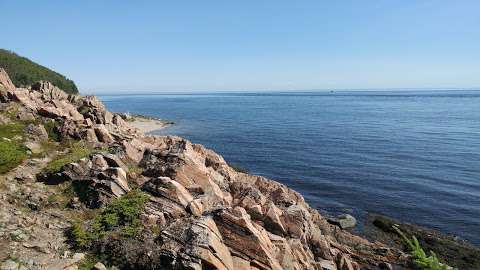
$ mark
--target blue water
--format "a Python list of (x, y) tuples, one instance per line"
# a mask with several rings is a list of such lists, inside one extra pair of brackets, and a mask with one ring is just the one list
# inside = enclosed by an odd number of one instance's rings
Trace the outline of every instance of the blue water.
[(480, 91), (462, 91), (406, 92), (339, 92), (236, 94), (140, 95), (106, 96), (100, 97), (111, 111), (145, 114), (175, 121), (176, 125), (154, 133), (180, 135), (196, 143), (203, 144), (223, 155), (228, 162), (247, 168), (250, 172), (277, 180), (300, 192), (310, 204), (327, 214), (351, 213), (362, 220), (368, 212), (379, 213), (440, 230), (480, 244)]

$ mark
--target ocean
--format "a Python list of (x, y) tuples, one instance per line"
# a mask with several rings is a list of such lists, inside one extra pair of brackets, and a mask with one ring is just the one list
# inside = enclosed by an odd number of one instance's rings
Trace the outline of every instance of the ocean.
[(104, 95), (100, 97), (111, 111), (148, 115), (174, 121), (175, 125), (152, 133), (159, 135), (178, 135), (205, 146), (223, 155), (228, 162), (248, 169), (251, 173), (264, 176), (278, 181), (301, 193), (309, 204), (327, 215), (350, 213), (363, 223), (368, 213), (380, 213), (405, 221), (429, 227), (467, 240), (480, 246), (480, 91), (336, 91), (332, 92), (295, 92), (121, 95)]

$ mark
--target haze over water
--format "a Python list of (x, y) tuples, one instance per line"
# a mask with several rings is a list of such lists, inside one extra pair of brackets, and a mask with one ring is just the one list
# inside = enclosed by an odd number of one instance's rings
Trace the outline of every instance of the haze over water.
[(480, 246), (480, 91), (388, 91), (382, 92), (317, 92), (161, 95), (134, 95), (100, 96), (111, 111), (149, 115), (174, 121), (175, 125), (153, 133), (178, 135), (210, 148), (223, 155), (228, 162), (247, 168), (251, 173), (265, 176), (283, 183), (301, 193), (311, 206), (330, 214), (350, 213), (362, 220), (368, 212), (380, 213), (456, 235)]

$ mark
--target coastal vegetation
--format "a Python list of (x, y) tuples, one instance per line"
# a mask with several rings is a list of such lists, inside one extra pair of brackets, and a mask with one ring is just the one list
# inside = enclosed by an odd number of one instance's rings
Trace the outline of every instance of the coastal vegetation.
[(4, 173), (15, 167), (23, 161), (27, 156), (25, 147), (15, 142), (5, 140), (0, 142), (0, 173)]
[[(105, 209), (98, 215), (91, 220), (78, 221), (73, 224), (70, 231), (70, 235), (73, 243), (77, 248), (87, 248), (104, 239), (110, 237), (131, 238), (137, 236), (143, 227), (140, 221), (140, 215), (149, 196), (138, 190), (134, 190), (119, 198), (115, 199), (105, 207)], [(87, 228), (83, 228), (87, 224)]]
[(27, 156), (27, 151), (26, 147), (21, 144), (21, 134), (23, 134), (24, 125), (17, 123), (10, 123), (6, 124), (0, 125), (0, 173), (4, 173), (15, 167), (23, 161)]
[(70, 163), (75, 162), (85, 157), (86, 157), (92, 153), (93, 149), (82, 141), (78, 141), (74, 142), (70, 142), (70, 146), (68, 152), (60, 156), (48, 163), (44, 170), (47, 173), (54, 173), (58, 171), (65, 165)]
[(436, 254), (431, 250), (429, 255), (424, 251), (416, 237), (414, 236), (410, 239), (400, 230), (398, 226), (393, 226), (393, 228), (402, 238), (405, 242), (409, 248), (415, 265), (417, 269), (422, 270), (451, 270), (455, 269), (448, 265), (440, 262)]
[(20, 56), (13, 52), (4, 49), (0, 49), (0, 67), (6, 70), (15, 86), (20, 87), (27, 87), (39, 81), (44, 80), (49, 81), (61, 89), (68, 93), (78, 93), (77, 87), (73, 81), (58, 73), (48, 68), (33, 62), (30, 59)]

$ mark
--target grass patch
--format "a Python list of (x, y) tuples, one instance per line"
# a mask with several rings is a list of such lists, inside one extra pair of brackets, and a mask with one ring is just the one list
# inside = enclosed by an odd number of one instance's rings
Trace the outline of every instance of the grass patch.
[(24, 131), (25, 125), (20, 123), (6, 123), (8, 124), (0, 125), (0, 138), (6, 138), (11, 139), (18, 135), (20, 135), (20, 136), (24, 134)]
[(142, 174), (144, 169), (138, 166), (130, 166), (129, 168), (129, 172), (132, 173), (139, 175), (141, 175)]
[(82, 141), (77, 141), (79, 142), (70, 143), (69, 151), (65, 154), (60, 156), (53, 160), (48, 163), (43, 172), (49, 173), (53, 173), (57, 172), (65, 165), (79, 160), (90, 155), (94, 150)]
[(7, 141), (0, 141), (0, 174), (7, 172), (12, 169), (19, 165), (27, 156), (27, 151), (26, 147), (21, 144), (17, 142)]
[(426, 252), (422, 248), (419, 243), (416, 237), (414, 236), (410, 240), (397, 226), (393, 226), (394, 230), (400, 235), (410, 249), (416, 269), (423, 270), (452, 270), (457, 268), (450, 267), (446, 264), (440, 262), (436, 254), (432, 251), (430, 251), (430, 255), (427, 256)]
[(95, 244), (96, 241), (100, 241), (105, 238), (111, 236), (126, 238), (132, 238), (138, 235), (143, 229), (140, 219), (140, 215), (144, 208), (145, 203), (148, 199), (148, 195), (138, 190), (134, 190), (119, 198), (113, 200), (102, 212), (89, 222), (87, 229), (84, 229), (85, 222), (78, 221), (73, 224), (69, 232), (73, 245), (78, 248), (88, 248)]

